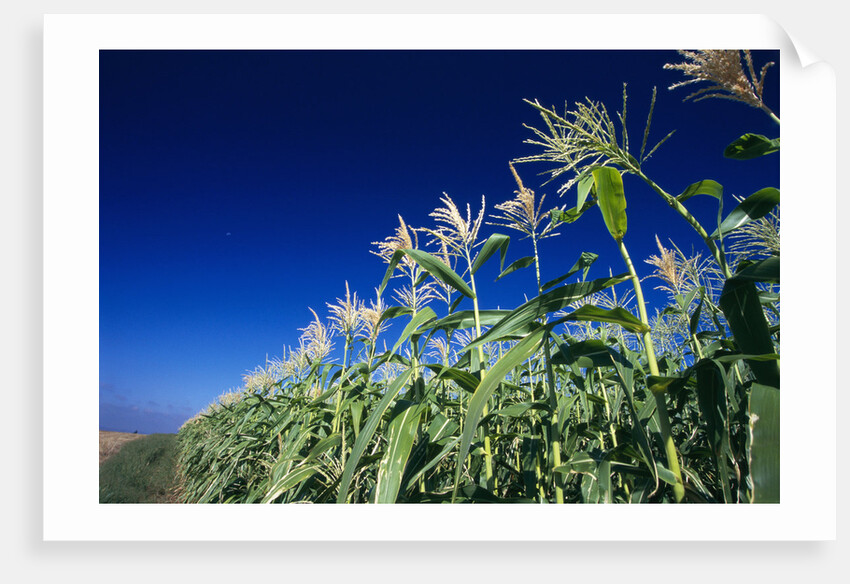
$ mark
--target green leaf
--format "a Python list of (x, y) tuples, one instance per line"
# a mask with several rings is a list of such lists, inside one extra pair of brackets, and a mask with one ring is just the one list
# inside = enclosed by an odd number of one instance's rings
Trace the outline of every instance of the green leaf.
[(580, 321), (605, 322), (617, 324), (631, 332), (640, 334), (651, 331), (649, 327), (625, 309), (621, 307), (616, 307), (613, 309), (608, 310), (587, 304), (582, 306), (566, 316), (563, 320), (572, 321)]
[(629, 274), (625, 273), (614, 277), (604, 278), (586, 282), (579, 282), (559, 287), (538, 296), (510, 312), (484, 334), (468, 345), (467, 350), (480, 344), (515, 335), (541, 316), (560, 310), (572, 303), (591, 294), (631, 279)]
[(392, 352), (395, 352), (401, 344), (407, 340), (410, 336), (424, 325), (431, 321), (436, 319), (436, 313), (429, 307), (425, 307), (415, 314), (414, 316), (402, 332), (392, 349)]
[(429, 462), (410, 476), (406, 482), (405, 487), (406, 490), (418, 481), (420, 477), (443, 460), (455, 447), (462, 437), (459, 436), (454, 436), (444, 445), (440, 452), (435, 455)]
[(657, 463), (658, 477), (665, 482), (675, 487), (677, 484), (681, 484), (678, 480), (677, 481), (678, 477), (661, 463)]
[(726, 147), (724, 151), (724, 156), (731, 159), (742, 160), (748, 160), (778, 151), (780, 148), (780, 138), (770, 139), (762, 135), (757, 134), (747, 133), (737, 139)]
[[(779, 283), (780, 279), (780, 258), (773, 256), (749, 265), (737, 272), (734, 277), (739, 280), (743, 280), (757, 282), (766, 282)], [(762, 299), (765, 296), (761, 295)]]
[(552, 223), (556, 225), (561, 222), (572, 223), (576, 221), (585, 212), (596, 205), (596, 200), (586, 202), (579, 208), (565, 210), (553, 209), (550, 212), (550, 216)]
[(564, 464), (553, 469), (553, 472), (565, 474), (574, 473), (586, 473), (595, 474), (598, 465), (600, 461), (588, 452), (577, 452)]
[(593, 367), (602, 367), (611, 365), (611, 358), (608, 347), (603, 341), (596, 339), (590, 339), (569, 344), (563, 343), (559, 345), (559, 353), (553, 354), (552, 363), (563, 363), (569, 366), (574, 364), (578, 367), (584, 368)]
[(631, 357), (632, 353), (626, 348), (621, 346), (621, 351), (617, 351), (612, 348), (608, 348), (615, 367), (620, 384), (624, 391), (633, 422), (632, 429), (632, 440), (642, 457), (644, 462), (651, 473), (657, 488), (659, 475), (658, 464), (654, 456), (648, 434), (645, 426), (654, 414), (655, 399), (647, 400), (643, 410), (639, 413), (634, 398), (634, 373), (636, 366), (636, 358)]
[(658, 376), (648, 375), (646, 378), (647, 388), (654, 394), (665, 393), (672, 384), (682, 381), (682, 378), (678, 377)]
[(475, 297), (472, 291), (462, 278), (438, 258), (428, 253), (421, 250), (411, 249), (399, 249), (393, 255), (390, 260), (388, 267), (381, 285), (379, 288), (379, 294), (383, 291), (393, 272), (398, 263), (405, 254), (420, 266), (434, 277), (471, 299)]
[(341, 437), (339, 433), (334, 433), (319, 441), (311, 450), (308, 455), (299, 465), (303, 465), (315, 459), (328, 450), (341, 444)]
[(722, 201), (723, 187), (715, 181), (708, 179), (689, 185), (676, 199), (681, 203), (694, 196), (699, 195), (707, 195)]
[(401, 306), (395, 306), (387, 308), (382, 314), (380, 323), (394, 318), (412, 313), (412, 310), (410, 308)]
[(493, 392), (512, 370), (537, 351), (544, 336), (547, 332), (546, 327), (539, 327), (536, 331), (523, 338), (500, 359), (484, 375), (473, 395), (470, 399), (464, 422), (460, 450), (458, 454), (452, 499), (455, 500), (464, 463), (485, 406)]
[(376, 484), (374, 490), (374, 497), (375, 503), (396, 503), (403, 476), (404, 470), (415, 440), (423, 408), (422, 404), (407, 403), (394, 416), (389, 424), (387, 434), (387, 445), (378, 468)]
[(587, 175), (578, 182), (577, 187), (577, 198), (576, 209), (582, 208), (585, 204), (588, 194), (591, 192), (594, 185), (594, 177), (591, 175)]
[(550, 409), (547, 404), (539, 402), (523, 402), (508, 406), (492, 412), (492, 415), (496, 415), (510, 417), (520, 417), (532, 410), (541, 410), (546, 411)]
[(749, 408), (749, 419), (750, 441), (749, 455), (750, 472), (753, 484), (752, 503), (780, 503), (780, 392), (778, 388), (753, 383), (751, 390)]
[(608, 167), (600, 167), (592, 171), (598, 203), (609, 232), (616, 241), (621, 241), (625, 235), (627, 227), (626, 204), (621, 174), (616, 169)]
[(697, 379), (697, 399), (702, 418), (705, 422), (706, 434), (712, 453), (712, 457), (718, 476), (720, 480), (725, 503), (733, 503), (726, 462), (725, 453), (729, 446), (729, 431), (726, 397), (727, 390), (725, 380), (725, 371), (721, 364), (708, 360), (702, 360), (696, 371)]
[[(449, 315), (435, 322), (433, 327), (436, 331), (442, 329), (454, 331), (460, 329), (465, 329), (475, 327), (475, 312), (472, 310), (464, 310)], [(479, 317), (481, 326), (490, 326), (498, 322), (511, 312), (507, 310), (480, 310)]]
[(314, 464), (302, 467), (300, 466), (293, 469), (269, 488), (268, 492), (263, 499), (261, 503), (270, 503), (279, 497), (288, 490), (313, 476), (319, 468), (319, 464)]
[[(719, 300), (719, 305), (725, 316), (733, 337), (734, 341), (741, 353), (752, 355), (774, 354), (775, 350), (761, 304), (758, 290), (753, 282), (739, 279), (733, 277), (726, 281)], [(773, 387), (779, 387), (779, 367), (775, 361), (757, 361), (748, 359), (747, 362), (759, 383)]]
[(700, 316), (701, 312), (703, 306), (704, 296), (702, 296), (694, 312), (690, 317), (689, 322), (689, 332), (691, 335), (695, 335), (697, 331)]
[(511, 264), (499, 274), (495, 281), (497, 281), (503, 277), (513, 272), (524, 268), (534, 264), (535, 260), (534, 256), (526, 256), (515, 261)]
[(542, 285), (541, 290), (545, 291), (562, 282), (577, 272), (581, 269), (583, 272), (583, 279), (585, 279), (591, 265), (595, 262), (599, 255), (591, 252), (583, 252), (567, 273)]
[(737, 206), (722, 222), (717, 230), (711, 235), (711, 239), (717, 239), (750, 222), (765, 216), (780, 202), (780, 191), (772, 187), (768, 187), (760, 190), (748, 197)]
[(436, 380), (448, 379), (454, 381), (462, 389), (470, 393), (474, 392), (478, 385), (479, 379), (472, 374), (465, 370), (451, 367), (447, 367), (439, 364), (425, 364), (425, 366), (436, 374)]
[(475, 274), (480, 267), (498, 250), (500, 253), (500, 272), (504, 267), (504, 262), (510, 238), (509, 236), (497, 233), (493, 233), (486, 241), (472, 264), (471, 273)]
[(402, 388), (407, 382), (412, 374), (412, 369), (407, 369), (402, 373), (390, 384), (382, 398), (370, 415), (364, 427), (355, 441), (341, 477), (337, 503), (342, 504), (346, 502), (349, 487), (355, 471), (365, 450), (372, 438), (386, 410)]

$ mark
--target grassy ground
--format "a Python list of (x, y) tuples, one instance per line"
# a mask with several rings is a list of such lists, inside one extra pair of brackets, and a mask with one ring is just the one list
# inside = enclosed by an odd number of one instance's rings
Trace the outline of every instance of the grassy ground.
[(105, 431), (100, 431), (99, 436), (99, 463), (102, 464), (106, 459), (120, 451), (121, 447), (128, 442), (146, 436), (143, 434)]
[[(119, 450), (105, 459), (100, 466), (100, 503), (175, 503), (174, 489), (175, 479), (175, 463), (177, 452), (176, 434), (152, 434), (122, 441)], [(101, 456), (103, 459), (103, 445), (101, 445)]]

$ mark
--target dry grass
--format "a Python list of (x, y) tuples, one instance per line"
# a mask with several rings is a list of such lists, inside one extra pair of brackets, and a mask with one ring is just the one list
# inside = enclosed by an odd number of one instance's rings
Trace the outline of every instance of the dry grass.
[(119, 432), (99, 431), (99, 463), (101, 464), (108, 458), (119, 451), (124, 444), (130, 441), (144, 436), (143, 434), (125, 433)]

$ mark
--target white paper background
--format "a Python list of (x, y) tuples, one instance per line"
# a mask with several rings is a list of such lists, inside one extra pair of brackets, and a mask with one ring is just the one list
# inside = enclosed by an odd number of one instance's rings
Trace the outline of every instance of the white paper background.
[[(451, 568), (492, 565), (495, 577), (533, 577), (542, 569), (562, 569), (561, 576), (657, 578), (660, 563), (667, 566), (669, 577), (716, 580), (709, 567), (731, 562), (725, 577), (782, 574), (792, 579), (811, 572), (805, 566), (818, 564), (818, 574), (847, 563), (834, 543), (715, 544), (587, 543), (589, 539), (660, 539), (729, 538), (722, 525), (734, 525), (731, 536), (738, 539), (833, 539), (836, 527), (836, 433), (835, 325), (841, 323), (807, 322), (792, 308), (813, 300), (799, 274), (813, 272), (835, 274), (836, 224), (822, 226), (823, 217), (837, 217), (835, 175), (835, 81), (832, 68), (822, 63), (794, 73), (796, 54), (785, 31), (793, 36), (806, 63), (826, 58), (833, 67), (843, 62), (839, 18), (815, 18), (818, 1), (768, 15), (777, 21), (753, 19), (720, 25), (705, 17), (691, 17), (686, 24), (656, 16), (637, 23), (638, 14), (619, 21), (618, 43), (599, 42), (573, 25), (566, 41), (562, 30), (540, 30), (556, 21), (552, 16), (523, 25), (514, 16), (501, 24), (503, 33), (487, 39), (479, 16), (457, 31), (461, 36), (407, 33), (396, 39), (382, 39), (392, 47), (429, 48), (445, 44), (461, 48), (683, 48), (715, 47), (721, 37), (737, 47), (782, 49), (783, 170), (783, 322), (786, 358), (783, 373), (783, 503), (779, 506), (566, 508), (553, 511), (553, 506), (498, 509), (478, 507), (378, 508), (262, 507), (98, 506), (93, 452), (97, 410), (97, 291), (96, 50), (100, 48), (283, 48), (269, 18), (261, 18), (250, 32), (234, 29), (231, 17), (226, 27), (204, 39), (202, 27), (140, 25), (139, 19), (129, 29), (75, 29), (55, 54), (50, 43), (61, 41), (49, 28), (45, 48), (45, 156), (44, 199), (41, 203), (41, 13), (67, 11), (63, 2), (32, 2), (3, 19), (4, 58), (13, 61), (4, 97), (3, 186), (13, 197), (3, 199), (3, 251), (9, 274), (3, 322), (11, 325), (3, 341), (8, 388), (7, 443), (15, 466), (2, 487), (6, 496), (4, 557), (41, 578), (67, 577), (63, 564), (85, 569), (85, 580), (147, 581), (160, 576), (157, 561), (164, 565), (166, 581), (189, 575), (224, 581), (268, 567), (283, 570), (281, 577), (363, 574), (381, 580), (378, 565), (406, 569), (393, 575), (409, 580), (448, 576)], [(304, 543), (238, 545), (234, 544), (43, 544), (47, 540), (347, 539), (361, 537), (384, 542), (309, 545)], [(411, 538), (442, 539), (449, 525), (454, 540), (481, 540), (533, 533), (533, 539), (581, 541), (410, 544), (386, 543)], [(124, 10), (190, 12), (193, 2), (128, 3)], [(281, 3), (243, 2), (238, 8), (261, 13), (305, 8)], [(375, 47), (380, 35), (349, 36), (344, 45), (318, 44), (297, 46)], [(793, 358), (809, 350), (802, 341), (818, 338), (819, 363), (814, 368)], [(822, 424), (816, 445), (799, 437), (796, 420), (810, 428), (812, 419)], [(564, 3), (528, 3), (526, 11), (562, 12)], [(473, 3), (427, 4), (431, 11), (475, 9)], [(90, 2), (84, 11), (105, 12), (116, 9), (111, 3)], [(742, 3), (715, 2), (711, 9), (742, 11)], [(836, 299), (819, 291), (818, 306), (831, 310)], [(226, 13), (235, 7), (209, 2), (203, 8)], [(491, 12), (516, 10), (509, 4), (488, 3)], [(313, 10), (334, 11), (345, 5), (311, 4)], [(607, 9), (629, 11), (629, 3), (609, 2)], [(682, 8), (674, 3), (657, 3), (656, 12)], [(612, 558), (626, 561), (633, 568), (626, 576)], [(440, 28), (451, 31), (454, 20), (443, 15)], [(359, 9), (391, 10), (374, 2)], [(69, 130), (79, 133), (63, 144)], [(315, 32), (303, 43), (319, 41)]]

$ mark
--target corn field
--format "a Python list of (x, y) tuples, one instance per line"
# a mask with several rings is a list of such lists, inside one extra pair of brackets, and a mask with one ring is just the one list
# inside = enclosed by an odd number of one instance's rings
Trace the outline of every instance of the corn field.
[[(527, 142), (537, 153), (505, 164), (517, 185), (514, 198), (488, 209), (459, 208), (447, 194), (422, 226), (413, 226), (400, 216), (394, 232), (372, 244), (376, 262), (386, 263), (385, 276), (367, 300), (349, 289), (301, 331), (299, 346), (245, 374), (243, 387), (227, 393), (182, 426), (178, 435), (180, 499), (191, 503), (779, 503), (779, 189), (769, 185), (723, 210), (723, 185), (698, 176), (683, 193), (670, 193), (652, 179), (648, 161), (671, 136), (650, 142), (655, 93), (638, 148), (626, 132), (626, 89), (620, 109), (612, 118), (607, 105), (587, 99), (561, 111), (528, 101), (541, 118)], [(762, 87), (769, 64), (756, 73), (748, 51), (680, 51), (685, 62), (666, 66), (686, 75), (681, 84), (708, 83), (685, 99), (725, 98), (761, 110), (779, 126), (779, 117), (763, 104)], [(658, 255), (633, 260), (629, 251), (626, 177), (641, 189), (638, 196), (659, 196), (669, 207), (670, 221), (685, 221), (705, 245), (700, 253), (684, 253), (675, 243), (656, 240)], [(557, 246), (583, 214), (601, 212), (606, 229), (593, 245), (615, 246), (623, 262), (599, 269), (593, 251), (564, 253), (562, 276), (541, 282), (539, 246)], [(499, 279), (519, 270), (534, 270), (537, 287), (514, 309), (490, 309), (477, 274), (482, 265), (499, 262)], [(778, 154), (780, 139), (746, 133), (717, 155), (741, 161)], [(526, 186), (521, 175), (530, 167), (547, 170), (567, 205), (553, 206)], [(703, 226), (687, 208), (692, 197), (717, 199), (717, 224)], [(667, 304), (650, 311), (643, 288), (650, 280), (666, 294)], [(528, 254), (508, 263), (509, 252), (522, 245)]]

